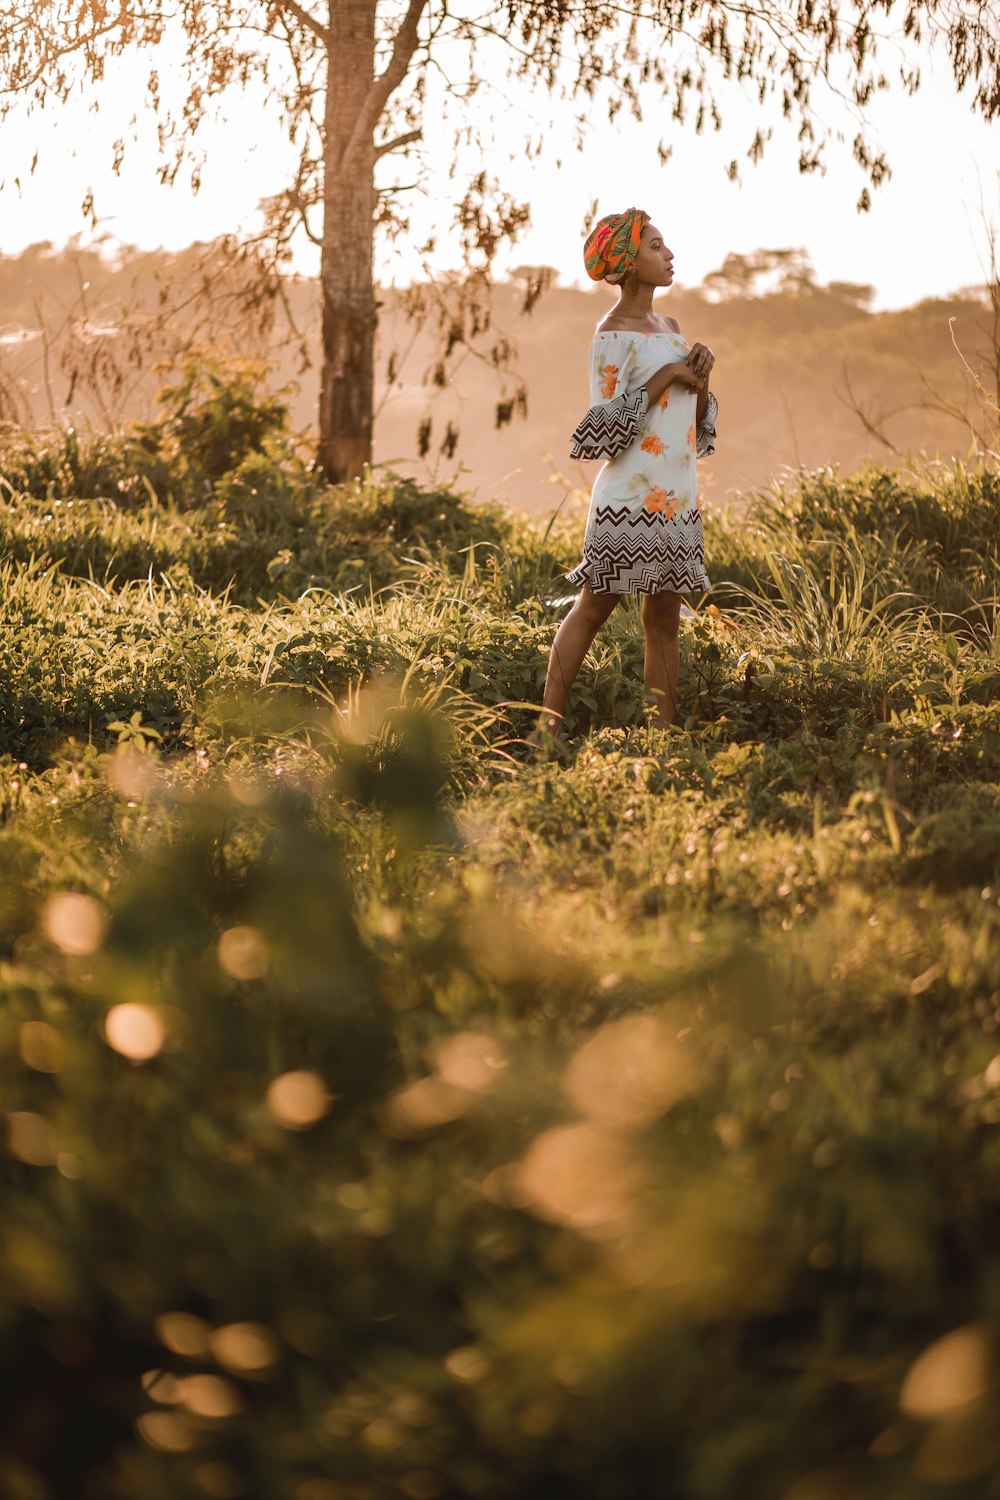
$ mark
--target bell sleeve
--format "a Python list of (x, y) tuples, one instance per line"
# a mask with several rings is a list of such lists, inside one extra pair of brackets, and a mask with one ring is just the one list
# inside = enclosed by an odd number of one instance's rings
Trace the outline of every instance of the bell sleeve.
[(718, 402), (713, 393), (709, 390), (707, 398), (706, 410), (698, 427), (696, 442), (696, 454), (698, 458), (715, 455), (716, 423), (718, 415)]
[(629, 377), (635, 366), (635, 336), (621, 331), (596, 335), (591, 346), (589, 363), (591, 405), (572, 434), (570, 454), (572, 459), (583, 460), (615, 457), (631, 445), (638, 435), (648, 408), (648, 395), (643, 385), (632, 391), (628, 390)]

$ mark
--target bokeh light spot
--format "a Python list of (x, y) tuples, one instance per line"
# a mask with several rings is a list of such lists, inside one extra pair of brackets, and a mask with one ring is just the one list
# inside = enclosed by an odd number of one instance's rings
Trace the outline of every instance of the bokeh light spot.
[(11, 1155), (26, 1164), (47, 1167), (55, 1164), (57, 1153), (56, 1135), (51, 1123), (44, 1117), (36, 1113), (25, 1111), (16, 1111), (8, 1114), (8, 1148)]
[(207, 1354), (209, 1347), (209, 1325), (201, 1318), (185, 1312), (168, 1312), (157, 1317), (155, 1324), (157, 1334), (164, 1347), (185, 1358), (200, 1358)]
[(228, 929), (222, 933), (217, 946), (218, 961), (223, 971), (236, 980), (245, 981), (259, 979), (267, 973), (270, 959), (268, 945), (259, 931), (254, 926), (240, 925)]
[(108, 1045), (133, 1062), (147, 1061), (158, 1054), (165, 1040), (165, 1031), (159, 1016), (150, 1007), (135, 1003), (125, 1003), (113, 1006), (105, 1018), (104, 1029)]
[(268, 1110), (276, 1121), (286, 1129), (303, 1130), (315, 1125), (329, 1112), (331, 1097), (322, 1079), (315, 1073), (308, 1071), (290, 1071), (275, 1079), (268, 1088), (266, 1100)]
[(574, 1056), (565, 1072), (564, 1085), (566, 1093), (580, 1111), (591, 1118), (622, 1126), (640, 1126), (662, 1115), (697, 1086), (694, 1058), (677, 1037), (677, 1026), (654, 1014), (646, 1014), (613, 1021), (601, 1027)]
[(187, 1451), (195, 1444), (194, 1436), (188, 1426), (177, 1416), (171, 1412), (155, 1411), (142, 1415), (135, 1425), (141, 1438), (151, 1447), (160, 1451), (173, 1453)]
[(122, 796), (129, 798), (139, 798), (147, 796), (153, 789), (159, 779), (159, 772), (156, 763), (151, 756), (141, 753), (133, 744), (120, 744), (107, 765), (105, 776), (108, 784)]
[(384, 1417), (377, 1417), (362, 1430), (361, 1435), (362, 1442), (373, 1452), (392, 1452), (403, 1446), (408, 1436), (407, 1432), (397, 1424)]
[(150, 1369), (143, 1374), (141, 1382), (144, 1393), (151, 1399), (163, 1405), (177, 1404), (180, 1400), (178, 1383), (173, 1374), (162, 1369)]
[(645, 1173), (628, 1137), (590, 1122), (557, 1127), (543, 1133), (533, 1141), (518, 1168), (518, 1185), (533, 1210), (541, 1217), (571, 1225), (581, 1231), (600, 1235), (614, 1231), (630, 1217), (633, 1195), (645, 1180)]
[(234, 800), (242, 806), (255, 809), (265, 804), (269, 794), (267, 782), (262, 777), (245, 774), (231, 774), (226, 781), (227, 790)]
[(236, 1373), (253, 1372), (267, 1368), (277, 1362), (280, 1356), (280, 1350), (276, 1339), (269, 1329), (258, 1323), (246, 1321), (229, 1324), (214, 1330), (208, 1336), (209, 1347), (214, 1358), (222, 1365)]
[(445, 1357), (444, 1364), (449, 1374), (455, 1379), (463, 1383), (471, 1384), (479, 1381), (488, 1373), (489, 1365), (481, 1351), (473, 1345), (455, 1348)]
[(44, 1073), (57, 1073), (62, 1069), (65, 1049), (62, 1035), (54, 1026), (42, 1021), (30, 1021), (22, 1024), (19, 1033), (19, 1050), (24, 1063), (36, 1071)]
[(489, 1088), (508, 1065), (498, 1041), (486, 1033), (469, 1031), (460, 1033), (447, 1039), (438, 1046), (435, 1055), (435, 1065), (438, 1075), (445, 1083), (474, 1092)]
[(189, 1410), (199, 1417), (214, 1419), (221, 1419), (233, 1416), (243, 1410), (243, 1402), (239, 1392), (232, 1382), (222, 1377), (211, 1374), (195, 1374), (179, 1378), (177, 1383), (178, 1397)]
[(467, 1113), (473, 1101), (473, 1095), (467, 1090), (449, 1083), (436, 1076), (418, 1080), (395, 1094), (388, 1100), (385, 1109), (385, 1125), (389, 1133), (401, 1137), (416, 1135), (462, 1117)]
[(107, 923), (106, 914), (98, 901), (82, 893), (62, 892), (51, 897), (44, 908), (42, 919), (43, 930), (54, 945), (69, 955), (84, 956), (92, 954), (98, 950), (105, 934)]
[(960, 1408), (985, 1396), (995, 1383), (995, 1373), (992, 1352), (984, 1324), (974, 1323), (957, 1329), (932, 1343), (911, 1365), (903, 1382), (899, 1399), (900, 1409), (908, 1415), (924, 1419), (934, 1419), (954, 1413)]

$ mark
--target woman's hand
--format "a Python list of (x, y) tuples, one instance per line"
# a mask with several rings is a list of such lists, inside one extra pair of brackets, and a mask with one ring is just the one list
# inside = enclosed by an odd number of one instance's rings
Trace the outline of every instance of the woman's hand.
[[(701, 392), (707, 388), (707, 376), (698, 372), (692, 363), (690, 355), (687, 360), (662, 365), (645, 384), (649, 406), (660, 399), (666, 389), (674, 383), (679, 383), (691, 389)], [(705, 346), (694, 346), (703, 350)], [(705, 351), (710, 355), (712, 351)]]
[(715, 363), (715, 357), (713, 351), (702, 343), (696, 343), (692, 347), (688, 356), (687, 364), (706, 383)]
[(681, 383), (696, 389), (700, 387), (703, 378), (695, 369), (689, 360), (664, 365), (658, 373), (666, 377), (664, 383), (666, 385), (677, 383)]

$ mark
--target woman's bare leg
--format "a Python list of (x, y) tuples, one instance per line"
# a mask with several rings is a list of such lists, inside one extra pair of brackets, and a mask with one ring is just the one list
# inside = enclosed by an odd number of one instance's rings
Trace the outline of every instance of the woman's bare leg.
[(557, 728), (564, 714), (567, 696), (597, 632), (610, 616), (621, 596), (617, 594), (595, 594), (585, 585), (579, 597), (560, 625), (551, 648), (543, 698), (543, 710), (537, 726), (528, 737), (530, 743), (538, 745), (542, 735)]
[(642, 615), (645, 637), (644, 680), (648, 691), (658, 690), (657, 709), (653, 722), (668, 728), (673, 722), (676, 707), (679, 670), (679, 628), (681, 596), (670, 591), (644, 596), (642, 604)]

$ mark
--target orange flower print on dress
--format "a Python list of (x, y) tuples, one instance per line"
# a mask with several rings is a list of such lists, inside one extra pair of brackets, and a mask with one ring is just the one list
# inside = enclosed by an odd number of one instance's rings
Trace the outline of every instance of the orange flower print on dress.
[(662, 489), (655, 488), (647, 491), (642, 504), (655, 515), (663, 511), (669, 521), (676, 508), (676, 496), (673, 490)]
[(688, 448), (694, 449), (696, 446), (696, 432), (695, 425), (692, 423), (688, 430), (687, 439)]
[(601, 394), (603, 398), (608, 399), (614, 397), (619, 373), (619, 366), (608, 363), (603, 366), (601, 371), (602, 377)]
[(668, 408), (670, 395), (670, 387), (668, 386), (658, 400), (657, 404), (661, 410), (665, 410)]
[(655, 433), (650, 433), (642, 439), (641, 450), (660, 457), (664, 451), (664, 445), (661, 439)]

